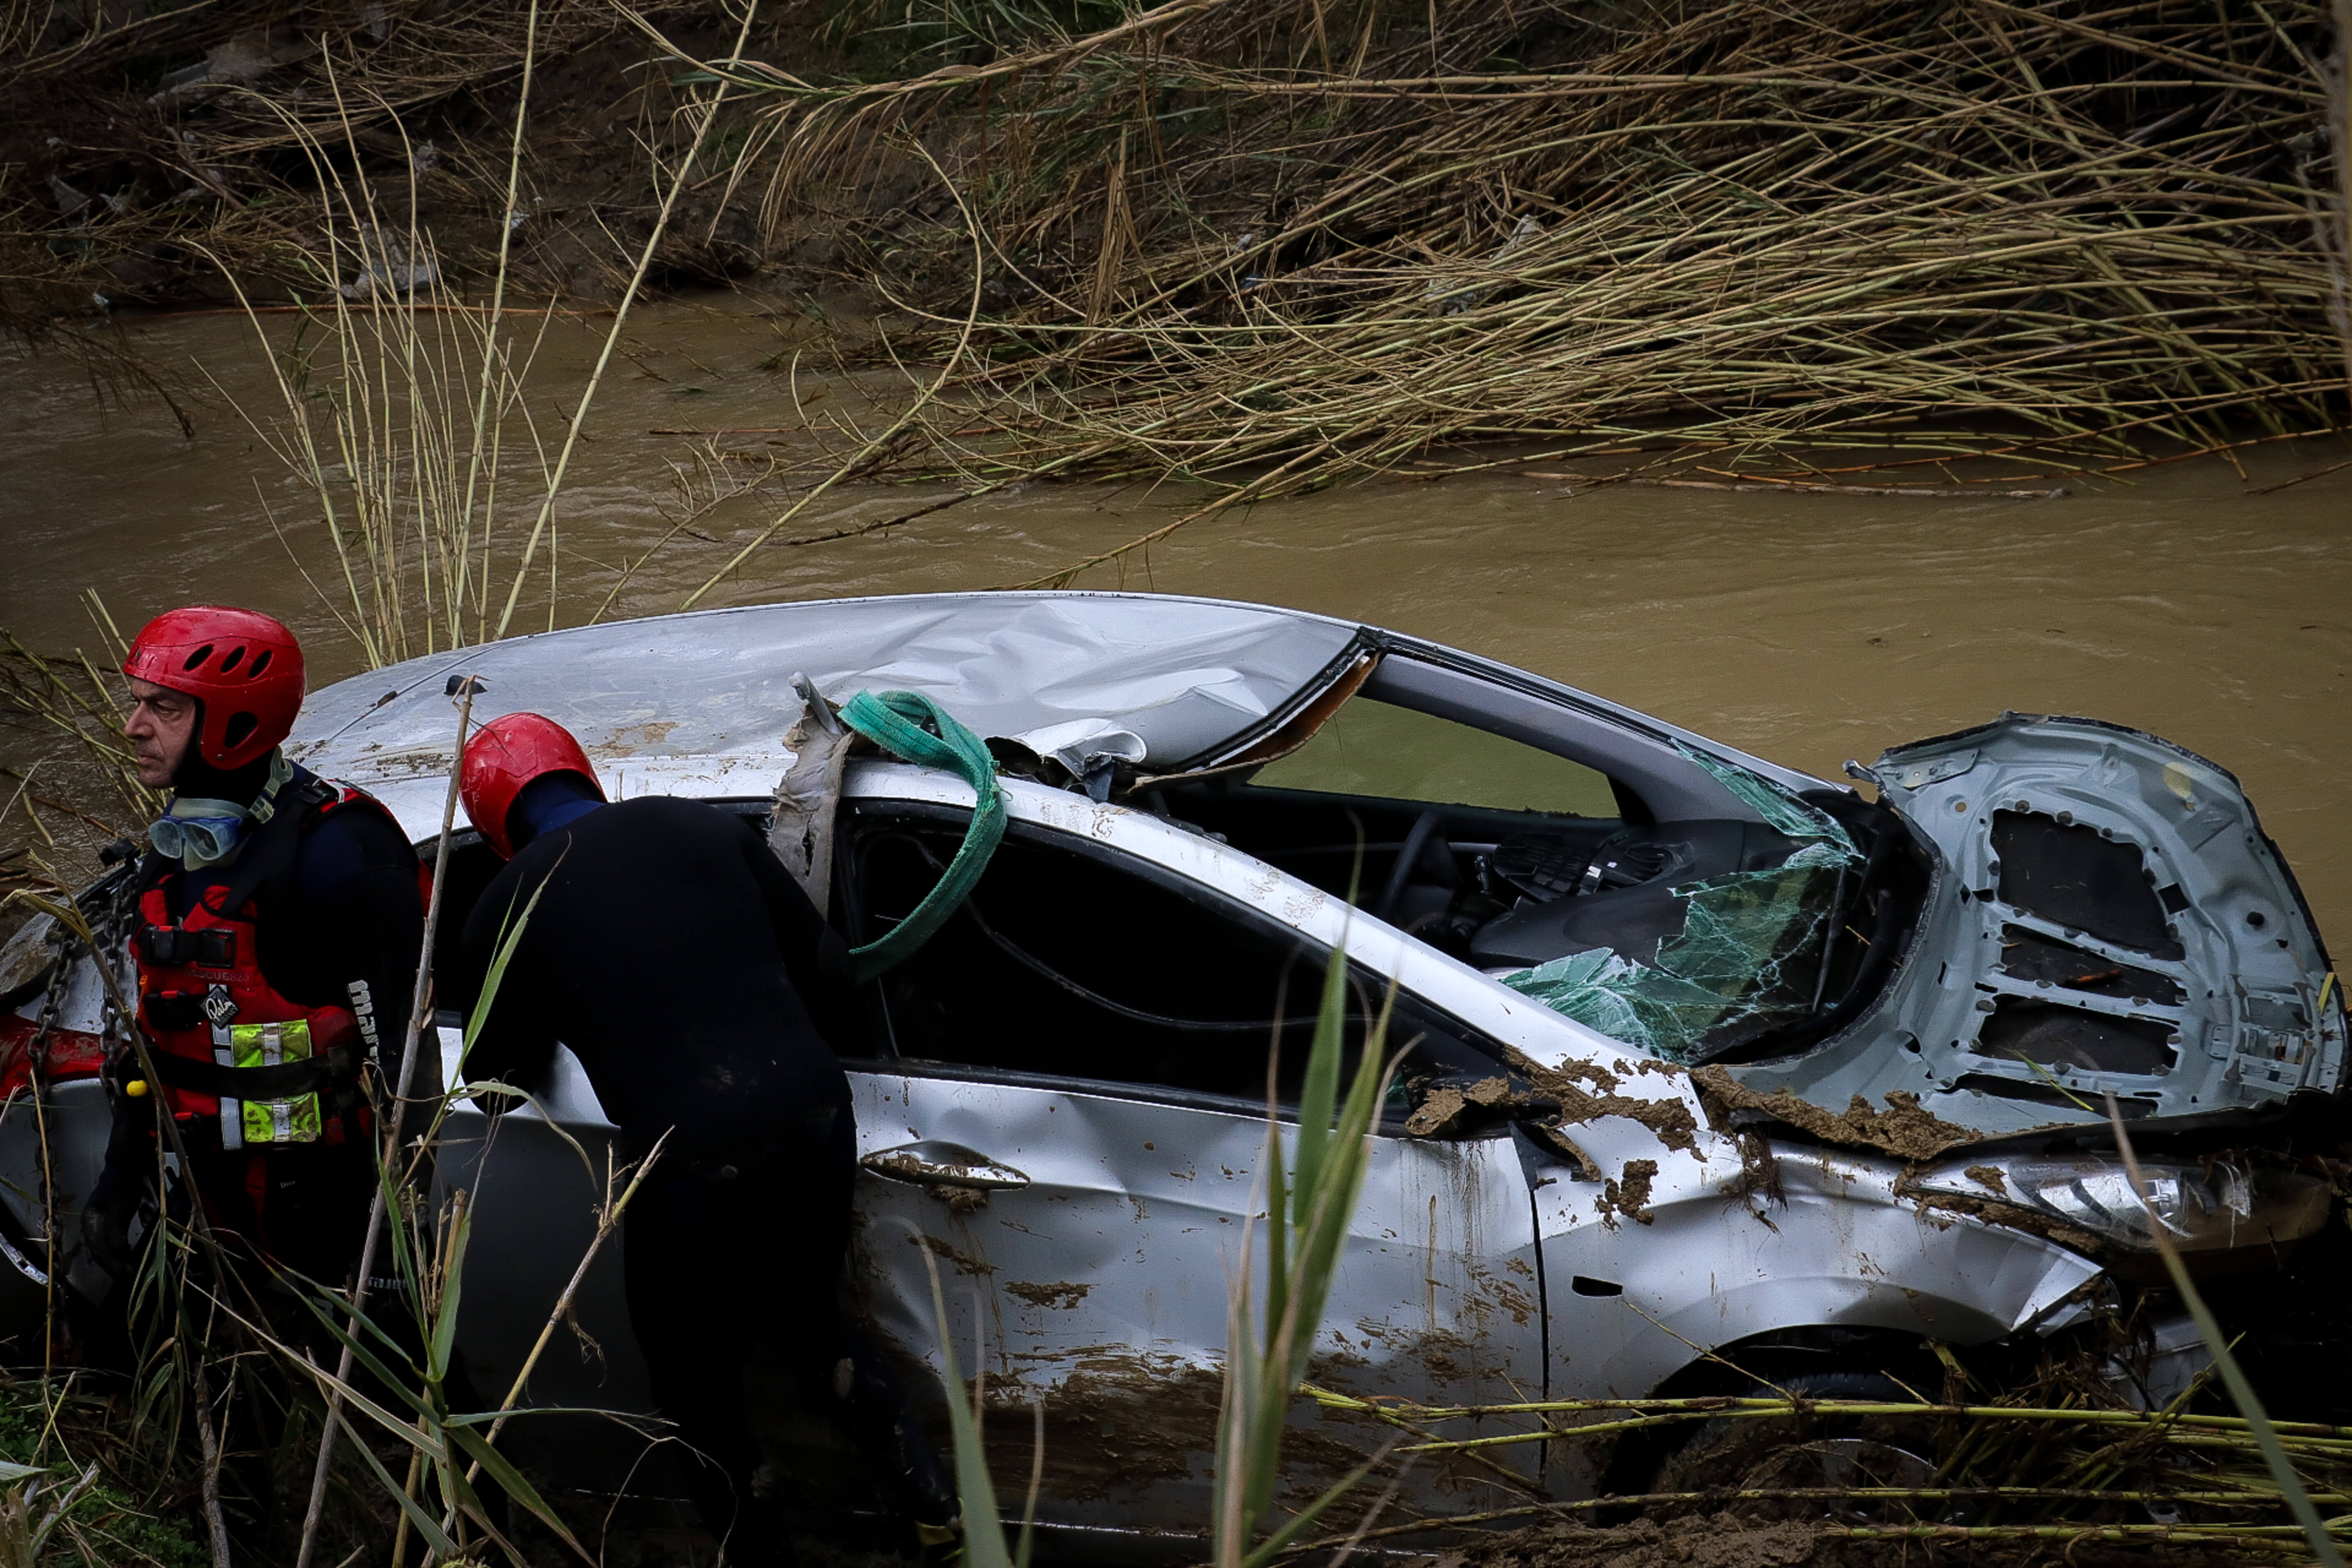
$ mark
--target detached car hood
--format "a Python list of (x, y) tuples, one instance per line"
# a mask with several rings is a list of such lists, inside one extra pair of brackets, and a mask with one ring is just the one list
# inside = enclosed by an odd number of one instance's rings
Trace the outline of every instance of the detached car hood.
[(1726, 1068), (1745, 1088), (1769, 1095), (1782, 1089), (1836, 1115), (1855, 1096), (1893, 1106), (1914, 1095), (1946, 1145), (2105, 1118), (2104, 1095), (2112, 1090), (2128, 1117), (2186, 1123), (2277, 1105), (2299, 1091), (2335, 1092), (2343, 1080), (2347, 1037), (2342, 998), (2301, 893), (2233, 776), (2199, 755), (2142, 732), (2091, 720), (2009, 714), (1989, 725), (1888, 751), (1865, 774), (1933, 859), (1932, 879), (1900, 969), (1871, 1012), (1841, 1037), (1803, 1056)]

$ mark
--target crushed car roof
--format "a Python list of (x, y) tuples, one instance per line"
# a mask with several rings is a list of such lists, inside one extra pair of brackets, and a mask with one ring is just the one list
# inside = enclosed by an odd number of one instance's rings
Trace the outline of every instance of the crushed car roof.
[(1073, 763), (1107, 754), (1148, 772), (1180, 771), (1238, 749), (1279, 723), (1354, 659), (1365, 629), (1349, 622), (1267, 606), (1165, 595), (1044, 592), (951, 594), (792, 603), (669, 616), (551, 632), (407, 661), (312, 693), (289, 742), (289, 754), (312, 770), (372, 789), (406, 819), (425, 804), (397, 785), (428, 781), (436, 820), (456, 727), (446, 682), (461, 672), (484, 679), (476, 720), (525, 710), (562, 721), (625, 790), (716, 795), (767, 794), (786, 752), (783, 737), (803, 709), (791, 678), (803, 672), (836, 702), (865, 688), (913, 690), (935, 698), (979, 733)]

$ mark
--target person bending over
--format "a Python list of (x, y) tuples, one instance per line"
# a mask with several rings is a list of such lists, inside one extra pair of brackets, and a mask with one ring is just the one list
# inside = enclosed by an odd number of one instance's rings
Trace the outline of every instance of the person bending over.
[(578, 741), (551, 719), (518, 712), (488, 722), (466, 746), (460, 785), (469, 820), (508, 864), (472, 907), (443, 994), (471, 1012), (511, 921), (521, 926), (467, 1060), (467, 1079), (529, 1084), (544, 1076), (559, 1041), (577, 1057), (631, 1161), (669, 1140), (625, 1217), (625, 1286), (656, 1405), (689, 1449), (688, 1485), (701, 1515), (738, 1568), (763, 1568), (791, 1560), (773, 1502), (751, 1484), (762, 1458), (745, 1410), (746, 1372), (754, 1345), (765, 1344), (806, 1387), (835, 1400), (858, 1445), (906, 1489), (911, 1512), (936, 1537), (956, 1516), (952, 1489), (878, 1357), (837, 1321), (837, 1285), (850, 1232), (856, 1131), (846, 1077), (814, 1018), (837, 1006), (846, 988), (847, 951), (746, 817), (700, 803), (659, 795), (608, 805)]

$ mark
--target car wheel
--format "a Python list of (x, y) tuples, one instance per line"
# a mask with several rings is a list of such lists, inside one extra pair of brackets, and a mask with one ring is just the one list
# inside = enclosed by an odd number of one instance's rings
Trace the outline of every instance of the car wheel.
[[(1747, 1517), (1790, 1520), (1832, 1517), (1867, 1522), (1907, 1523), (1941, 1518), (1947, 1510), (1933, 1500), (1825, 1495), (1852, 1489), (1918, 1489), (1936, 1479), (1936, 1421), (1930, 1415), (1812, 1414), (1718, 1417), (1703, 1425), (1658, 1468), (1651, 1494), (1712, 1494), (1701, 1499), (1653, 1504), (1654, 1516), (1726, 1509)], [(1882, 1373), (1819, 1371), (1750, 1388), (1748, 1397), (1774, 1397), (1782, 1392), (1810, 1399), (1912, 1404), (1917, 1396)]]
[(0, 1210), (0, 1349), (21, 1358), (37, 1358), (45, 1340), (51, 1309), (50, 1288), (34, 1273), (45, 1257), (44, 1249), (26, 1238), (12, 1217)]

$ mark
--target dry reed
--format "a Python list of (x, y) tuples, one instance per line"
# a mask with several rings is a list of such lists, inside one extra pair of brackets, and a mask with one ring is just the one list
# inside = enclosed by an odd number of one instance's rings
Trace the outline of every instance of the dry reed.
[[(2193, 1412), (2187, 1397), (2158, 1411), (2100, 1404), (2098, 1385), (2077, 1377), (2053, 1379), (1983, 1401), (1880, 1401), (1770, 1396), (1540, 1401), (1496, 1406), (1434, 1407), (1309, 1389), (1325, 1411), (1372, 1418), (1410, 1436), (1401, 1455), (1482, 1452), (1533, 1442), (1601, 1447), (1629, 1433), (1760, 1423), (1800, 1450), (1806, 1443), (1881, 1441), (1890, 1422), (1922, 1438), (1919, 1456), (1933, 1472), (1913, 1485), (1861, 1473), (1843, 1482), (1823, 1464), (1809, 1486), (1724, 1478), (1709, 1488), (1567, 1501), (1538, 1500), (1468, 1518), (1388, 1521), (1364, 1532), (1372, 1541), (1425, 1533), (1433, 1527), (1591, 1519), (1596, 1510), (1640, 1507), (1665, 1516), (1695, 1510), (1755, 1517), (1818, 1519), (1823, 1534), (1858, 1542), (1932, 1542), (1963, 1550), (2007, 1541), (2126, 1542), (2297, 1555), (2310, 1552), (2247, 1419)], [(2276, 1422), (2277, 1438), (2317, 1503), (2337, 1513), (2328, 1530), (2340, 1542), (2352, 1531), (2352, 1428)], [(1522, 1423), (1525, 1430), (1477, 1437), (1446, 1437), (1444, 1429), (1464, 1423)], [(1327, 1540), (1301, 1543), (1307, 1552), (1340, 1543)], [(1852, 1437), (1875, 1422), (1881, 1437)]]
[(2065, 0), (2032, 9), (1992, 0), (1926, 11), (1862, 0), (1810, 7), (1706, 2), (1591, 10), (1179, 0), (1108, 30), (887, 83), (817, 89), (766, 68), (732, 74), (767, 95), (773, 218), (814, 211), (856, 223), (855, 201), (925, 147), (952, 169), (984, 231), (989, 315), (965, 367), (893, 447), (892, 468), (980, 484), (1045, 475), (1206, 480), (1223, 504), (1314, 489), (1464, 443), (1514, 442), (1508, 462), (1696, 458), (1717, 475), (1812, 479), (1999, 457), (1970, 478), (2112, 468), (2157, 452), (2339, 426), (2347, 384), (2343, 344), (2329, 314), (2341, 281), (2342, 193), (2331, 161), (2326, 10), (2316, 3), (2218, 10), (2166, 0)]
[(73, 848), (143, 836), (144, 824), (161, 812), (162, 796), (141, 783), (121, 730), (128, 715), (128, 689), (118, 669), (126, 650), (121, 633), (94, 589), (83, 596), (98, 650), (43, 656), (0, 626), (0, 712), (54, 743), (25, 768), (0, 767), (0, 833), (19, 841), (0, 850), (0, 887), (23, 886), (57, 895), (69, 891), (72, 871), (59, 868), (61, 833)]

